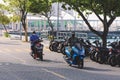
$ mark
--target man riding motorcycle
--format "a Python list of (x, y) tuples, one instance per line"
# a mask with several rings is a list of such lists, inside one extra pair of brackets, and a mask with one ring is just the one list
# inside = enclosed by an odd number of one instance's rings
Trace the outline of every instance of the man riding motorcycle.
[(30, 37), (31, 47), (32, 53), (33, 55), (34, 51), (35, 41), (39, 40), (39, 36), (37, 35), (35, 31), (33, 31), (32, 35)]
[[(77, 37), (75, 37), (75, 32), (73, 32), (72, 35), (68, 40), (68, 45), (72, 48), (72, 46), (75, 46), (75, 43), (79, 41)], [(70, 54), (71, 52), (71, 57), (70, 60), (71, 58), (72, 60), (73, 52), (71, 48)]]

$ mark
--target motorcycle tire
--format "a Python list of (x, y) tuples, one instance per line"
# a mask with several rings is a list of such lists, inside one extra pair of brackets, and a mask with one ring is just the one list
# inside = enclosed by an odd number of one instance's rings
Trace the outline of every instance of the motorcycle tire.
[(119, 53), (116, 57), (117, 64), (120, 68), (120, 55)]
[(84, 64), (84, 60), (82, 59), (78, 61), (78, 67), (79, 69), (83, 69)]
[(61, 50), (61, 52), (63, 55), (67, 55), (65, 53), (65, 47), (64, 46)]
[(50, 51), (53, 51), (52, 45), (49, 46)]
[(97, 61), (99, 64), (103, 64), (104, 63), (104, 59), (102, 58), (105, 57), (100, 54), (102, 53), (98, 53), (97, 56)]
[(114, 66), (118, 65), (117, 64), (116, 61), (116, 57), (114, 56), (110, 56), (108, 59), (108, 61), (109, 65)]
[(37, 54), (34, 54), (33, 57), (35, 60), (37, 58)]
[(95, 57), (93, 56), (95, 56), (95, 52), (92, 52), (90, 55), (90, 59), (93, 61), (95, 61)]
[(43, 55), (42, 52), (39, 56), (40, 60), (43, 61)]
[(37, 50), (35, 48), (34, 51), (33, 58), (36, 59), (37, 57)]

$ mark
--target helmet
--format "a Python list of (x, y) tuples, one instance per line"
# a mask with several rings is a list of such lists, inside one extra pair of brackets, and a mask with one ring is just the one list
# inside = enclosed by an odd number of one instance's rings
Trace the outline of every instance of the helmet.
[(72, 32), (72, 36), (75, 36), (75, 32)]
[(34, 32), (33, 30), (33, 34), (36, 34), (35, 30)]

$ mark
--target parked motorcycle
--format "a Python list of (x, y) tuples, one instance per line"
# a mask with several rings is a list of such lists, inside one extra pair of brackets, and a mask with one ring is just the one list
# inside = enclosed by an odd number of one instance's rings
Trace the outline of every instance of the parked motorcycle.
[(52, 51), (58, 52), (56, 51), (58, 51), (57, 47), (59, 46), (60, 42), (58, 41), (51, 41), (49, 45), (49, 49)]
[(109, 54), (110, 54), (110, 57), (108, 59), (108, 63), (112, 66), (116, 66), (116, 65), (120, 66), (120, 44), (117, 44), (117, 42), (114, 42), (110, 44), (111, 45), (108, 45), (112, 47)]
[(62, 53), (63, 51), (62, 52), (64, 45), (65, 41), (60, 41), (58, 47), (57, 46), (57, 51), (58, 53)]
[[(32, 50), (31, 55), (34, 59), (40, 59), (41, 61), (43, 61), (43, 47), (44, 47), (43, 44), (41, 44), (42, 40), (37, 40), (37, 41), (35, 41), (34, 43), (35, 44), (33, 49), (33, 51)], [(34, 52), (32, 53), (32, 52)]]
[(101, 45), (99, 41), (94, 41), (93, 43), (97, 44), (95, 45), (97, 46), (92, 46), (91, 48), (90, 55), (90, 59), (101, 64), (105, 63), (106, 65), (107, 63), (107, 61), (109, 57), (109, 49), (107, 48), (101, 47)]
[(92, 45), (90, 41), (88, 40), (84, 41), (84, 44), (83, 45), (85, 49), (85, 54), (86, 56), (90, 56), (90, 51), (92, 50), (92, 46), (90, 45)]
[[(84, 65), (84, 64), (85, 50), (83, 46), (80, 45), (80, 43), (78, 43), (74, 46), (72, 46), (72, 49), (70, 46), (66, 46), (65, 49), (65, 54), (67, 55), (64, 55), (64, 58), (67, 63), (71, 66), (73, 65), (77, 65), (79, 69), (80, 67), (82, 69)], [(73, 53), (72, 59), (70, 59), (71, 57), (71, 49)]]

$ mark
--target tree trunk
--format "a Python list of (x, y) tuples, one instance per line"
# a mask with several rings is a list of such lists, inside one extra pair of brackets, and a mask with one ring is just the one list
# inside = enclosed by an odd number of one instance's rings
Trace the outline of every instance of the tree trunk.
[(102, 47), (105, 47), (106, 49), (107, 45), (107, 38), (108, 37), (104, 36), (102, 38)]
[(25, 34), (25, 41), (28, 42), (28, 38), (27, 29), (26, 22), (24, 20), (24, 25), (23, 23)]
[(47, 17), (50, 28), (51, 27), (53, 33), (54, 29), (53, 31), (53, 25), (49, 17)]
[(7, 33), (8, 33), (7, 28), (6, 29), (5, 25), (3, 25), (6, 32)]
[(27, 29), (26, 23), (26, 19), (23, 19), (22, 22), (23, 27), (25, 32), (24, 37), (25, 35), (25, 41), (28, 42), (28, 38)]
[(53, 25), (49, 17), (47, 17), (49, 25), (51, 28), (51, 30), (52, 40), (54, 40), (54, 32)]
[(28, 42), (28, 37), (27, 30), (25, 30), (25, 41)]

